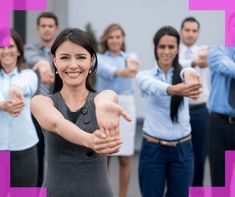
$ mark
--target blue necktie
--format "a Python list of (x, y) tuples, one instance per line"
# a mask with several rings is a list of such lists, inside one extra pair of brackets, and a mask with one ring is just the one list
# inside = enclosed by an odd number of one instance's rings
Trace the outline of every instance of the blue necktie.
[(235, 80), (234, 77), (231, 81), (230, 87), (229, 98), (229, 103), (235, 110)]

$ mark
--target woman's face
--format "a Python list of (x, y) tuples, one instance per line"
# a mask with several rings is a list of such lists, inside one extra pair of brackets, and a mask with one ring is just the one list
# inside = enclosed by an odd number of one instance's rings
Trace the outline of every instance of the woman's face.
[(19, 55), (20, 55), (17, 47), (15, 42), (11, 37), (10, 41), (10, 45), (8, 46), (0, 46), (0, 61), (3, 68), (6, 73), (9, 73), (13, 71), (16, 66), (17, 62), (17, 59)]
[(163, 35), (165, 36), (162, 36), (159, 42), (157, 47), (156, 48), (156, 52), (158, 59), (158, 65), (161, 67), (171, 67), (173, 66), (173, 62), (175, 58), (178, 53), (177, 39), (175, 37), (167, 35)]
[(84, 85), (85, 88), (85, 85), (86, 79), (89, 73), (92, 63), (92, 59), (90, 54), (86, 49), (81, 46), (70, 41), (65, 41), (58, 47), (53, 58), (53, 61), (62, 80), (64, 85), (71, 86), (69, 87), (73, 86), (75, 87)]
[(119, 53), (121, 51), (124, 41), (124, 37), (121, 30), (119, 29), (112, 31), (109, 35), (107, 40), (107, 44), (108, 48), (111, 53)]

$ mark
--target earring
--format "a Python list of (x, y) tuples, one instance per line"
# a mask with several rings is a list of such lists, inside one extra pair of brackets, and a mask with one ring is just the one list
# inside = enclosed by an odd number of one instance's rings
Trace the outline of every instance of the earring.
[(89, 70), (89, 74), (91, 74), (91, 72), (93, 71)]
[(58, 73), (57, 69), (55, 73), (58, 74)]

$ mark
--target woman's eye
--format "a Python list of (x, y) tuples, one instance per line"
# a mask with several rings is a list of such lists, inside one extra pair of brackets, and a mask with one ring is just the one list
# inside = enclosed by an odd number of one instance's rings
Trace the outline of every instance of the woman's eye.
[(59, 59), (65, 60), (69, 58), (65, 56), (64, 56)]
[(85, 56), (81, 56), (76, 59), (86, 59), (86, 57)]

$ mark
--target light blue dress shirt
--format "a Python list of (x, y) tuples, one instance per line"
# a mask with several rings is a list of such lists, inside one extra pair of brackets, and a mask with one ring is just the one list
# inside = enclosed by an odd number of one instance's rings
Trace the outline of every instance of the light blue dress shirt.
[(144, 114), (145, 116), (143, 130), (148, 135), (164, 140), (177, 140), (183, 138), (191, 133), (191, 129), (189, 121), (189, 103), (188, 98), (184, 97), (183, 103), (180, 107), (178, 113), (178, 123), (173, 123), (170, 117), (170, 107), (171, 97), (167, 93), (167, 88), (172, 84), (173, 68), (169, 70), (166, 77), (160, 68), (157, 65), (152, 69), (144, 71), (140, 71), (137, 75), (137, 81), (143, 97), (144, 99), (144, 107), (145, 111)]
[(126, 62), (125, 60), (129, 53), (121, 52), (116, 56), (111, 56), (113, 55), (109, 52), (105, 52), (107, 53), (97, 55), (98, 59), (98, 65), (96, 83), (96, 88), (99, 92), (106, 89), (110, 89), (116, 92), (117, 94), (122, 95), (132, 95), (134, 92), (134, 78), (122, 77), (117, 77), (113, 74), (119, 69), (125, 69), (126, 67)]
[(229, 104), (228, 100), (231, 80), (233, 78), (235, 78), (235, 47), (216, 46), (214, 47), (209, 48), (208, 55), (208, 64), (210, 69), (211, 77), (211, 91), (209, 99), (208, 104), (209, 111), (228, 115), (235, 116), (235, 109), (232, 108)]
[(19, 116), (15, 117), (12, 116), (8, 113), (0, 110), (0, 150), (10, 150), (14, 151), (19, 150), (24, 150), (30, 148), (35, 145), (38, 141), (38, 139), (36, 131), (31, 118), (30, 106), (30, 102), (31, 98), (35, 93), (37, 89), (38, 80), (36, 74), (32, 70), (26, 69), (19, 72), (16, 67), (11, 73), (7, 74), (1, 68), (0, 73), (0, 92), (1, 98), (0, 102), (2, 101), (6, 101), (8, 97), (8, 93), (11, 85), (15, 85), (19, 87), (22, 91), (24, 95), (24, 102), (25, 106)]
[[(40, 43), (34, 43), (36, 44), (31, 44), (24, 46), (25, 58), (30, 68), (34, 68), (32, 67), (37, 63), (42, 60), (49, 62), (51, 66), (52, 71), (53, 70), (53, 66), (50, 53), (50, 48), (48, 48), (44, 46)], [(37, 94), (42, 95), (49, 95), (52, 91), (52, 85), (50, 85), (43, 83), (40, 80), (38, 86)], [(40, 79), (39, 73), (38, 76)]]

